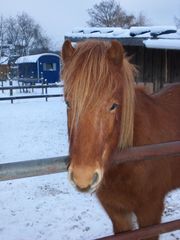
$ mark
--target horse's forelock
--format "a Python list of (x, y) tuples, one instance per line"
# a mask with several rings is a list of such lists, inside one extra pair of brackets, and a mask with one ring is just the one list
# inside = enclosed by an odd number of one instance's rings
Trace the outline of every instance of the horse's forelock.
[(87, 42), (83, 42), (78, 44), (74, 55), (72, 61), (69, 61), (64, 67), (62, 76), (64, 80), (64, 89), (66, 94), (71, 100), (73, 114), (76, 119), (80, 116), (81, 112), (85, 111), (87, 109), (95, 107), (103, 100), (105, 91), (106, 95), (111, 92), (114, 84), (109, 73), (109, 67), (108, 60), (106, 57), (106, 52), (108, 47), (108, 43), (100, 42), (89, 41)]

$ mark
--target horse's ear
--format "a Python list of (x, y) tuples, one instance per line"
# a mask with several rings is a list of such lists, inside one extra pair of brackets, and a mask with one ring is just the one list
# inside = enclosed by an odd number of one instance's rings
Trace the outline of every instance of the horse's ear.
[(108, 57), (115, 65), (119, 65), (121, 66), (123, 62), (124, 50), (122, 44), (116, 40), (112, 40), (111, 42), (111, 46), (108, 50), (107, 53)]
[(73, 54), (75, 50), (71, 44), (71, 41), (70, 40), (66, 40), (63, 45), (62, 48), (62, 53), (61, 53), (63, 61), (65, 61), (72, 57)]

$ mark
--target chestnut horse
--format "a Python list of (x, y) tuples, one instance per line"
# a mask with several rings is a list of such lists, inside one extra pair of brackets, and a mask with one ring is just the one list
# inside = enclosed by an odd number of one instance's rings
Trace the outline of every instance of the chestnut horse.
[(91, 40), (78, 43), (74, 49), (70, 41), (66, 40), (63, 45), (62, 52), (63, 65), (62, 76), (64, 83), (65, 100), (67, 104), (68, 120), (69, 149), (70, 159), (69, 172), (70, 178), (78, 189), (83, 191), (96, 190), (97, 196), (113, 223), (113, 228), (115, 233), (132, 229), (132, 213), (136, 214), (139, 227), (160, 223), (163, 209), (163, 201), (166, 194), (171, 190), (180, 187), (180, 159), (176, 158), (153, 161), (144, 161), (133, 163), (125, 163), (114, 166), (114, 164), (106, 164), (112, 161), (112, 156), (117, 148), (123, 149), (134, 146), (180, 140), (180, 85), (176, 84), (166, 88), (158, 93), (153, 95), (149, 95), (142, 89), (135, 87), (134, 79), (136, 72), (134, 66), (130, 64), (124, 53), (122, 45), (117, 41), (108, 42)]

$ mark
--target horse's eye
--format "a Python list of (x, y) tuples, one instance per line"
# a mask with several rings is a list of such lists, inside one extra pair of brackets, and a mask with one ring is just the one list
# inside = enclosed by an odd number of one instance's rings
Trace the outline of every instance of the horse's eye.
[(119, 105), (117, 103), (113, 103), (111, 107), (110, 106), (110, 111), (112, 111), (116, 109)]
[(69, 101), (65, 100), (65, 102), (67, 106), (68, 109), (70, 109), (70, 105)]

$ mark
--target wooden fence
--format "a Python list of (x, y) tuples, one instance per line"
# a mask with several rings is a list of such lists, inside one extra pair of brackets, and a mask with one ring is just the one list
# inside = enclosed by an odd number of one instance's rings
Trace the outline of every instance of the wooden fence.
[[(62, 94), (50, 94), (48, 93), (48, 89), (53, 88), (59, 88), (64, 86), (62, 85), (54, 84), (50, 84), (50, 85), (47, 83), (39, 85), (25, 85), (13, 86), (13, 82), (11, 80), (9, 86), (1, 86), (0, 88), (0, 92), (1, 90), (3, 94), (5, 91), (9, 91), (9, 96), (0, 96), (0, 101), (5, 101), (10, 100), (12, 104), (15, 101), (13, 100), (28, 99), (41, 98), (45, 98), (46, 102), (48, 99), (48, 98), (57, 97), (61, 97), (64, 95)], [(24, 93), (25, 91), (32, 90), (33, 93), (34, 89), (42, 89), (41, 94), (28, 95), (26, 94), (20, 95), (16, 95), (14, 94), (14, 90), (19, 90), (19, 91)]]
[(178, 230), (180, 229), (180, 220), (176, 220), (174, 221), (168, 222), (142, 228), (138, 230), (124, 232), (122, 233), (110, 236), (97, 239), (98, 240), (141, 240), (153, 237), (158, 235), (161, 234), (173, 231)]
[[(43, 159), (26, 161), (20, 162), (8, 163), (0, 164), (0, 181), (15, 179), (26, 177), (36, 176), (54, 173), (62, 172), (67, 170), (68, 162), (68, 156), (63, 156), (65, 157), (60, 157)], [(180, 157), (180, 141), (175, 141), (177, 142), (172, 142), (159, 144), (134, 147), (124, 151), (122, 151), (120, 156), (118, 154), (114, 156), (115, 160), (115, 164), (120, 164), (126, 162), (130, 162), (144, 160), (153, 160), (157, 161), (165, 157)], [(180, 219), (168, 223), (164, 223), (157, 225), (148, 227), (133, 231), (128, 232), (124, 232), (116, 235), (105, 237), (100, 240), (115, 240), (119, 239), (124, 240), (133, 240), (144, 239), (155, 236), (159, 234), (164, 233), (171, 231), (180, 230)]]
[[(0, 96), (0, 101), (5, 101), (9, 100), (13, 105), (14, 100), (28, 99), (41, 98), (45, 98), (46, 102), (48, 99), (48, 98), (57, 97), (61, 97), (64, 95), (62, 94), (50, 94), (48, 93), (48, 89), (53, 88), (58, 88), (63, 87), (63, 85), (51, 84), (46, 83), (38, 85), (29, 85), (25, 84), (16, 86), (11, 85), (14, 83), (12, 81), (8, 82), (11, 84), (8, 86), (4, 86), (3, 81), (1, 81), (0, 91), (3, 93), (6, 91), (9, 91), (9, 96)], [(152, 92), (153, 94), (153, 87), (152, 83), (137, 83), (137, 85), (141, 85), (145, 87), (146, 91), (151, 94)], [(27, 95), (28, 90), (31, 90), (33, 94), (34, 90), (35, 89), (42, 89), (41, 94), (35, 94)], [(14, 90), (19, 90), (21, 94), (22, 92), (27, 94), (21, 95), (16, 95), (14, 94)], [(22, 83), (22, 80), (21, 81)]]

